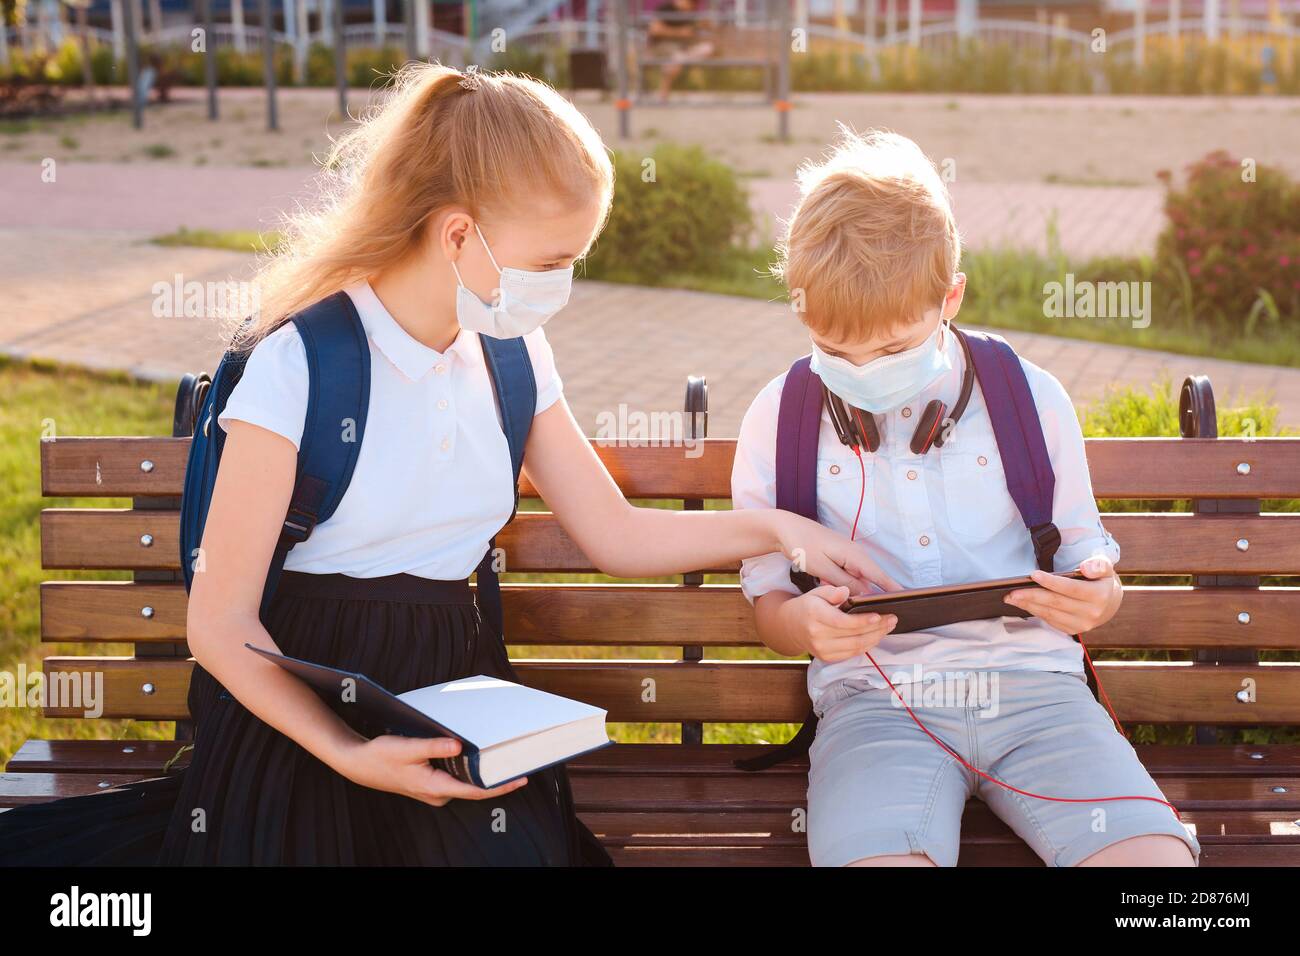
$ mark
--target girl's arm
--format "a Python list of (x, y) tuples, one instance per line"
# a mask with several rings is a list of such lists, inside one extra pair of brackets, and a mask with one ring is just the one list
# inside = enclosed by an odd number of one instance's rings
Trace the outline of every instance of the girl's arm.
[(360, 784), (440, 805), (452, 798), (486, 798), (516, 789), (515, 783), (487, 791), (463, 783), (427, 763), (431, 759), (458, 754), (460, 742), (449, 738), (422, 739), (385, 736), (368, 740), (349, 727), (304, 682), (244, 647), (245, 642), (278, 653), (278, 648), (259, 620), (259, 607), (266, 575), (293, 490), (298, 455), (291, 441), (264, 428), (240, 421), (231, 421), (202, 540), (200, 572), (195, 574), (187, 612), (188, 644), (195, 657), (244, 707), (343, 775)]
[(575, 422), (563, 397), (535, 418), (526, 449), (525, 468), (530, 479), (568, 533), (600, 570), (617, 577), (644, 577), (678, 573), (729, 563), (748, 557), (780, 551), (825, 583), (850, 587), (853, 593), (868, 593), (873, 582), (888, 590), (899, 590), (899, 585), (886, 575), (861, 547), (809, 520), (785, 511), (756, 509), (693, 512), (634, 507), (628, 503)]

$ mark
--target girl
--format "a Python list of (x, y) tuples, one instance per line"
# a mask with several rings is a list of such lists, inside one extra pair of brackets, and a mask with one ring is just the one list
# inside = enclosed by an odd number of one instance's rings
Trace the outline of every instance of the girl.
[[(428, 761), (457, 753), (456, 740), (358, 735), (303, 683), (243, 647), (244, 643), (365, 674), (395, 692), (480, 673), (514, 677), (501, 637), (483, 624), (466, 580), (513, 508), (513, 475), (478, 334), (525, 337), (537, 384), (536, 415), (524, 457), (528, 476), (579, 547), (606, 573), (627, 577), (669, 574), (775, 551), (801, 551), (810, 574), (864, 591), (871, 581), (892, 585), (859, 547), (811, 522), (777, 510), (693, 513), (634, 508), (627, 503), (571, 417), (541, 324), (567, 301), (573, 264), (588, 250), (605, 219), (612, 194), (612, 165), (595, 131), (570, 103), (535, 80), (416, 64), (403, 70), (388, 105), (340, 142), (328, 166), (339, 187), (325, 213), (301, 218), (261, 280), (262, 311), (237, 331), (236, 345), (253, 351), (219, 422), (228, 435), (202, 542), (205, 571), (195, 576), (188, 609), (188, 643), (197, 661), (189, 698), (196, 734), (191, 763), (184, 772), (108, 794), (15, 811), (0, 817), (0, 861), (123, 862), (150, 856), (164, 863), (565, 864), (608, 861), (576, 818), (562, 767), (488, 791), (458, 781)], [(307, 399), (305, 349), (289, 317), (339, 290), (351, 297), (369, 337), (372, 382), (366, 430), (353, 479), (336, 513), (290, 554), (265, 627), (258, 615), (264, 580), (293, 487)]]

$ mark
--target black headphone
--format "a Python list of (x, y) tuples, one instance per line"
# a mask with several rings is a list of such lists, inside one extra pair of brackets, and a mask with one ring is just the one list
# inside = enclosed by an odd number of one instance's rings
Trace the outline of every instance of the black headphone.
[[(965, 363), (959, 397), (949, 417), (945, 403), (937, 399), (930, 401), (922, 412), (910, 443), (912, 454), (922, 455), (932, 447), (942, 447), (949, 432), (940, 426), (946, 423), (954, 426), (966, 409), (974, 386), (975, 372), (969, 346), (962, 332), (950, 324), (949, 325), (961, 347)], [(837, 434), (842, 444), (875, 453), (880, 443), (879, 430), (873, 414), (847, 404), (823, 385), (824, 400)]]

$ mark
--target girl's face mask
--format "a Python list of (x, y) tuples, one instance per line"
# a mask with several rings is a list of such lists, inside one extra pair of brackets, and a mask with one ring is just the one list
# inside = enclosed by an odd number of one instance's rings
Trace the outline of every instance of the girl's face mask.
[(886, 412), (911, 400), (953, 365), (946, 349), (941, 349), (939, 343), (945, 324), (941, 321), (927, 339), (918, 346), (878, 358), (858, 367), (842, 357), (827, 354), (816, 343), (812, 343), (811, 370), (817, 374), (829, 390), (852, 406), (876, 414)]
[(540, 327), (567, 304), (571, 293), (574, 267), (537, 272), (511, 268), (500, 269), (476, 222), (475, 229), (500, 279), (495, 303), (485, 303), (465, 285), (454, 260), (452, 264), (458, 283), (456, 310), (458, 322), (462, 328), (500, 339), (520, 337)]

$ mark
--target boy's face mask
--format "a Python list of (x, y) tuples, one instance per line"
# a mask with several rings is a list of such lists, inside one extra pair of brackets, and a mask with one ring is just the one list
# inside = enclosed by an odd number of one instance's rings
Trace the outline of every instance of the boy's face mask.
[(499, 267), (479, 228), (475, 223), (475, 229), (500, 279), (496, 303), (485, 303), (465, 285), (454, 260), (452, 264), (458, 283), (456, 310), (458, 322), (462, 328), (500, 339), (520, 337), (540, 327), (567, 304), (570, 297), (574, 267), (539, 272)]
[(810, 367), (830, 391), (852, 406), (876, 414), (886, 412), (903, 404), (916, 396), (952, 366), (947, 350), (940, 348), (940, 335), (944, 332), (945, 323), (941, 321), (923, 343), (912, 348), (875, 359), (861, 366), (856, 365), (841, 357), (827, 354), (813, 341)]

